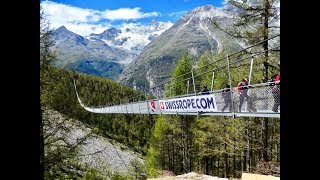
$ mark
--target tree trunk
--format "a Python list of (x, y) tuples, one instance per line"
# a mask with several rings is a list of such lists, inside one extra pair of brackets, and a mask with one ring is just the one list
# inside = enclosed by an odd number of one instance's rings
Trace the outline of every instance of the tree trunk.
[(247, 121), (246, 124), (245, 136), (247, 143), (246, 142), (246, 147), (244, 149), (244, 154), (243, 159), (244, 157), (243, 165), (243, 169), (244, 171), (249, 172), (249, 159), (250, 161), (249, 154), (250, 145), (249, 136), (249, 122), (248, 124), (249, 119), (245, 120)]
[(263, 36), (263, 41), (264, 39), (263, 46), (265, 59), (264, 68), (265, 66), (264, 82), (267, 82), (268, 80), (268, 48), (268, 40), (267, 40), (269, 36), (268, 35), (268, 27), (269, 13), (270, 3), (269, 5), (269, 0), (264, 0), (264, 14), (263, 12), (264, 19)]
[(215, 167), (216, 162), (216, 158), (214, 155), (213, 160), (212, 171), (212, 175), (216, 175), (216, 165)]
[(218, 165), (217, 172), (218, 170), (217, 175), (218, 176), (220, 176), (219, 172), (220, 174), (220, 158), (218, 158)]
[[(235, 147), (234, 145), (233, 154), (234, 152), (233, 159), (233, 174), (235, 178), (236, 176), (236, 154), (235, 156), (236, 152)], [(235, 138), (234, 141), (235, 143)]]
[(225, 150), (224, 155), (225, 153), (224, 158), (224, 162), (225, 160), (224, 167), (224, 176), (226, 179), (229, 175), (228, 168), (229, 167), (228, 160), (227, 148), (227, 144), (225, 142), (224, 144), (224, 152)]
[[(260, 155), (260, 150), (259, 150), (256, 148), (255, 148), (254, 153), (254, 159), (253, 157), (254, 162), (253, 162), (255, 166), (257, 163), (257, 161), (261, 158), (259, 157)], [(254, 138), (256, 139), (254, 140), (258, 140), (258, 134), (259, 136), (258, 129), (253, 133), (255, 134)], [(259, 142), (261, 141), (255, 141), (255, 146), (257, 147), (258, 144), (259, 146)]]
[(205, 174), (208, 175), (209, 173), (209, 168), (208, 157), (205, 157)]
[(175, 167), (174, 169), (175, 165), (175, 153), (174, 138), (174, 134), (172, 129), (172, 142), (171, 140), (172, 144), (172, 169), (174, 173), (175, 171)]
[(182, 118), (182, 132), (181, 136), (182, 152), (182, 165), (181, 169), (182, 171), (180, 172), (185, 173), (187, 172), (187, 167), (186, 169), (187, 164), (186, 159), (187, 161), (186, 152), (187, 149), (186, 144), (186, 118), (184, 115)]
[(265, 162), (268, 162), (268, 118), (263, 118), (263, 123), (262, 128), (263, 126), (262, 133), (262, 138), (263, 146), (262, 153), (262, 157)]
[[(188, 152), (189, 156), (189, 172), (192, 172), (192, 165), (193, 157), (191, 155), (190, 148), (188, 148), (189, 150), (189, 154)], [(191, 144), (190, 142), (189, 144)]]
[(210, 160), (210, 165), (211, 169), (210, 167), (211, 171), (209, 174), (213, 174), (214, 167), (213, 166), (213, 157), (211, 155)]
[(168, 146), (168, 169), (171, 170), (171, 158), (170, 145), (170, 141), (169, 139)]
[(243, 154), (243, 167), (242, 171), (247, 171), (247, 156), (246, 158), (247, 152), (246, 154), (247, 150), (245, 147)]
[(273, 127), (273, 142), (275, 150), (274, 148), (275, 153), (274, 151), (275, 156), (274, 157), (275, 161), (278, 161), (277, 156), (277, 143), (275, 139), (276, 129), (276, 125), (274, 122)]
[(44, 144), (43, 129), (43, 111), (40, 107), (40, 179), (44, 179)]
[[(269, 0), (264, 0), (264, 14), (263, 12), (264, 19), (264, 23), (263, 40), (264, 38), (263, 48), (265, 52), (264, 57), (265, 55), (265, 61), (264, 65), (265, 67), (264, 82), (267, 82), (269, 78), (268, 77), (268, 40), (267, 42), (268, 36), (268, 27), (269, 13), (270, 3), (269, 5)], [(265, 162), (269, 161), (268, 160), (267, 147), (268, 149), (268, 118), (263, 118), (262, 129), (263, 127), (262, 134), (262, 140), (263, 144), (262, 157)]]
[(274, 121), (271, 122), (273, 122), (272, 125), (273, 123), (272, 128), (270, 124), (271, 130), (271, 135), (269, 135), (271, 139), (270, 146), (270, 155), (271, 155), (269, 159), (270, 160), (272, 161), (274, 158), (274, 156), (272, 156), (274, 151), (273, 146), (274, 148), (274, 133), (275, 135)]
[[(225, 178), (229, 177), (229, 164), (227, 150), (227, 144), (228, 143), (224, 142), (224, 176)], [(224, 122), (223, 127), (224, 125), (224, 131), (226, 137), (227, 134), (226, 129), (226, 125)]]
[(240, 155), (239, 158), (240, 158), (238, 164), (238, 170), (241, 171), (242, 169), (242, 155)]

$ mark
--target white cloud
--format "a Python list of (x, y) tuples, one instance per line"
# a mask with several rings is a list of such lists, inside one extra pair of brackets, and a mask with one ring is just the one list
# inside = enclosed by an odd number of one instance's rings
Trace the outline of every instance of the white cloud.
[[(76, 24), (72, 23), (68, 23), (64, 25), (67, 29), (73, 32), (82, 36), (87, 36), (91, 34), (92, 33), (99, 34), (101, 33), (107, 29), (111, 28), (113, 26), (100, 25), (90, 24), (82, 23)], [(60, 27), (59, 25), (58, 27)]]
[(140, 23), (138, 22), (136, 23), (122, 23), (117, 27), (120, 29), (125, 30), (126, 28), (133, 29), (141, 27), (142, 27), (144, 26)]
[(105, 19), (114, 20), (122, 20), (139, 19), (148, 17), (157, 16), (160, 14), (156, 12), (146, 13), (144, 13), (140, 12), (140, 8), (138, 7), (132, 9), (128, 8), (122, 8), (115, 10), (106, 10), (103, 12), (103, 16)]
[(115, 10), (110, 10), (106, 9), (105, 11), (101, 11), (90, 9), (84, 9), (63, 4), (50, 1), (41, 1), (41, 7), (43, 8), (44, 14), (47, 19), (50, 23), (52, 28), (57, 28), (63, 25), (68, 29), (74, 32), (83, 36), (86, 36), (92, 33), (100, 33), (112, 26), (110, 23), (101, 23), (101, 21), (106, 20), (134, 20), (149, 17), (155, 16), (159, 16), (160, 14), (156, 12), (152, 12), (146, 13), (140, 12), (140, 7), (132, 8), (122, 8)]
[(83, 9), (66, 5), (53, 2), (49, 1), (43, 1), (41, 4), (42, 7), (46, 16), (48, 16), (49, 20), (53, 21), (64, 22), (96, 22), (100, 20), (101, 19), (101, 15), (99, 11), (88, 9)]
[(103, 19), (114, 20), (123, 20), (138, 19), (155, 16), (159, 16), (161, 14), (157, 12), (152, 12), (146, 13), (140, 12), (141, 7), (131, 8), (122, 8), (114, 10), (111, 10), (107, 9), (104, 11), (100, 11), (89, 9), (84, 9), (67, 5), (62, 4), (50, 1), (43, 1), (41, 4), (46, 14), (52, 16), (56, 19), (65, 21), (70, 22), (70, 21), (85, 22), (96, 22)]

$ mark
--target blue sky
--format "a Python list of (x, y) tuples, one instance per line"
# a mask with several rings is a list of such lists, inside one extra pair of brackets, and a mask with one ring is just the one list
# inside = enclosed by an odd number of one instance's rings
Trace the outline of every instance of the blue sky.
[(56, 28), (62, 25), (66, 26), (70, 30), (77, 31), (78, 34), (87, 35), (91, 32), (98, 33), (104, 29), (111, 27), (119, 27), (128, 24), (134, 24), (145, 25), (153, 19), (164, 22), (174, 23), (187, 12), (197, 7), (209, 4), (218, 7), (224, 6), (223, 5), (224, 0), (55, 0), (51, 1), (41, 1), (41, 5), (43, 8), (45, 13), (53, 28)]

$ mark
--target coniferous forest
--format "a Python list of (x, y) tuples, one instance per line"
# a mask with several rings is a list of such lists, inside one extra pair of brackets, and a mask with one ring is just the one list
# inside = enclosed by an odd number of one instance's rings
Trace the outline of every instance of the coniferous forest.
[[(51, 32), (48, 22), (41, 15), (40, 20), (40, 76), (41, 114), (40, 126), (41, 158), (42, 176), (46, 179), (59, 179), (63, 178), (80, 179), (143, 179), (160, 176), (163, 170), (171, 171), (176, 175), (194, 172), (220, 177), (235, 178), (240, 178), (242, 172), (280, 176), (280, 118), (274, 118), (211, 116), (161, 115), (126, 114), (97, 114), (86, 111), (78, 102), (74, 86), (75, 81), (80, 98), (85, 105), (91, 107), (101, 107), (156, 98), (155, 96), (141, 92), (103, 77), (79, 73), (72, 71), (58, 68), (52, 65), (56, 58), (56, 54), (50, 50), (54, 43), (50, 40)], [(123, 144), (144, 157), (144, 169), (140, 167), (135, 168), (133, 175), (111, 175), (107, 177), (97, 170), (76, 163), (77, 147), (66, 144), (62, 145), (58, 143), (61, 139), (49, 138), (55, 133), (46, 129), (49, 123), (43, 113), (49, 109), (56, 110), (69, 118), (76, 119), (92, 129), (99, 135)], [(272, 8), (271, 1), (265, 0), (263, 4), (264, 9), (249, 9), (233, 0), (228, 3), (246, 10), (240, 22), (233, 28), (222, 30), (239, 38), (248, 39), (251, 45), (271, 37), (267, 30), (272, 31), (268, 25), (268, 19), (277, 16), (268, 11), (258, 18), (251, 18), (261, 11)], [(195, 82), (197, 90), (206, 85), (210, 85), (212, 74), (200, 75), (196, 74), (210, 69), (223, 66), (225, 62), (212, 63), (232, 53), (225, 46), (222, 51), (212, 54), (208, 51), (195, 58), (185, 51), (179, 59), (170, 78), (182, 77), (188, 72), (195, 70)], [(268, 64), (276, 66), (274, 59), (279, 59), (280, 52), (269, 51), (268, 44), (263, 43), (260, 48), (266, 52), (258, 57), (255, 62), (252, 79), (252, 84), (265, 82), (269, 81), (271, 75), (277, 73), (278, 69), (270, 68)], [(173, 80), (171, 85), (163, 87), (164, 93), (167, 97), (187, 94), (184, 81)], [(231, 68), (232, 79), (231, 83), (232, 87), (236, 87), (243, 77), (247, 75), (250, 67), (250, 61), (239, 66)], [(222, 89), (229, 82), (227, 70), (223, 68), (215, 72), (214, 89)], [(254, 31), (238, 31), (241, 25), (247, 25), (254, 21), (264, 22)], [(212, 24), (218, 28), (222, 28), (217, 20)], [(201, 66), (207, 68), (198, 71)], [(79, 144), (84, 143), (80, 139)], [(85, 172), (79, 174), (79, 170)]]
[[(151, 177), (156, 176), (163, 170), (169, 170), (176, 174), (181, 174), (194, 171), (221, 177), (240, 177), (242, 172), (253, 172), (267, 174), (279, 175), (280, 151), (280, 121), (276, 118), (269, 118), (267, 137), (268, 140), (267, 149), (263, 149), (262, 118), (233, 118), (213, 116), (196, 118), (196, 116), (166, 115), (143, 115), (121, 114), (96, 114), (88, 112), (81, 107), (77, 100), (73, 84), (73, 78), (76, 77), (78, 91), (84, 103), (89, 106), (102, 106), (112, 102), (120, 102), (118, 100), (135, 97), (143, 100), (145, 95), (129, 88), (106, 79), (53, 68), (50, 68), (50, 73), (54, 73), (54, 77), (47, 81), (46, 88), (51, 89), (48, 93), (48, 99), (50, 99), (46, 105), (68, 116), (78, 120), (96, 129), (99, 134), (122, 143), (145, 156), (145, 161), (147, 165), (147, 174)], [(180, 61), (185, 66), (189, 66), (185, 55)], [(267, 162), (263, 161), (262, 157), (264, 151), (267, 151)], [(47, 96), (42, 98), (46, 100)], [(177, 68), (175, 72), (179, 71)]]

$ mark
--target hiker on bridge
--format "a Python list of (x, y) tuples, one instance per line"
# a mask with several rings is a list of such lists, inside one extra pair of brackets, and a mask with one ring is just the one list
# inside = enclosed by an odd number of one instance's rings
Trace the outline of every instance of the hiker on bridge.
[(252, 104), (252, 100), (249, 96), (248, 93), (248, 82), (246, 78), (244, 78), (239, 84), (238, 82), (238, 86), (237, 89), (239, 93), (240, 96), (239, 97), (240, 102), (239, 103), (239, 108), (238, 112), (241, 112), (242, 104), (243, 106), (244, 99), (246, 99), (248, 107), (248, 111), (251, 112), (255, 111), (255, 109), (254, 109)]
[(228, 106), (229, 108), (229, 112), (233, 111), (232, 110), (232, 106), (231, 105), (232, 101), (231, 100), (231, 95), (230, 86), (229, 84), (227, 85), (226, 86), (222, 92), (222, 96), (224, 100), (225, 104), (225, 105), (221, 110), (223, 113), (224, 111)]
[(210, 94), (209, 89), (208, 91), (207, 86), (204, 86), (203, 90), (201, 91), (201, 95), (205, 95)]
[(272, 82), (273, 87), (272, 88), (272, 92), (274, 99), (274, 104), (272, 110), (274, 112), (278, 112), (278, 108), (280, 105), (280, 73), (278, 73), (272, 76), (272, 80), (273, 84)]

